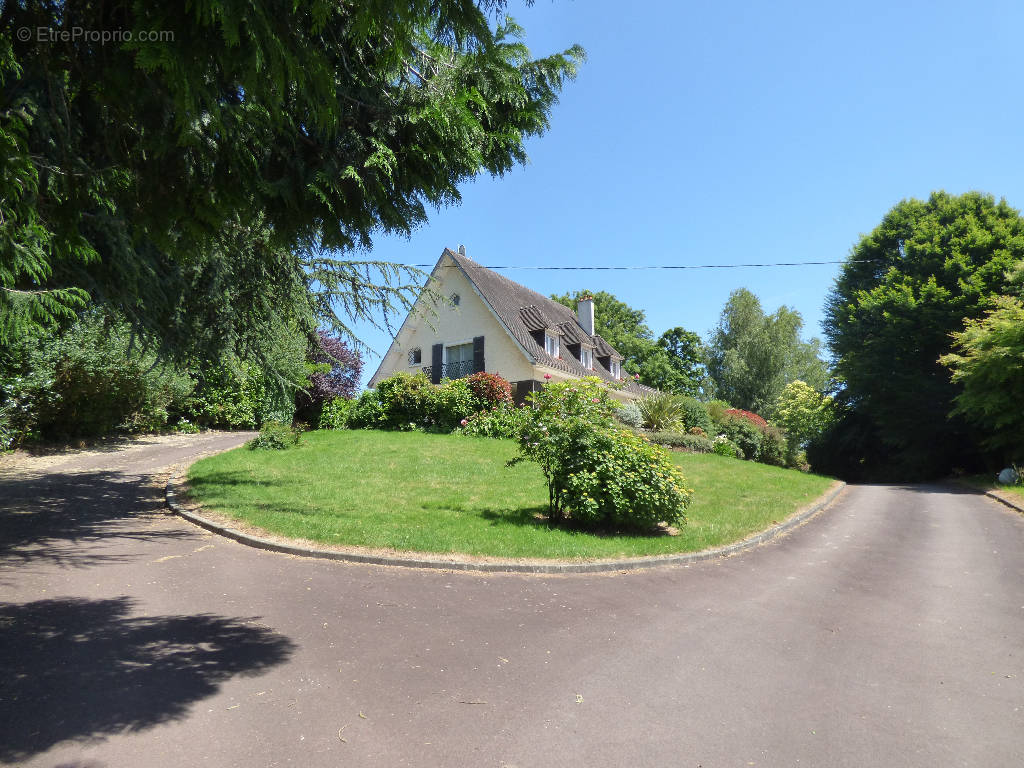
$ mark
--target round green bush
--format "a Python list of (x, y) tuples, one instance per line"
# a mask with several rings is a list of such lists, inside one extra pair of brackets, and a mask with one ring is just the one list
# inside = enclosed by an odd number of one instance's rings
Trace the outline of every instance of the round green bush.
[(705, 404), (693, 397), (687, 396), (680, 399), (681, 420), (686, 430), (691, 430), (697, 428), (703, 430), (705, 434), (712, 434), (714, 427)]
[(554, 524), (566, 519), (575, 524), (616, 530), (625, 529), (648, 531), (659, 523), (680, 524), (685, 522), (685, 511), (693, 492), (686, 488), (681, 473), (665, 451), (629, 429), (616, 429), (612, 417), (616, 408), (600, 380), (590, 377), (581, 381), (550, 384), (530, 395), (533, 408), (527, 410), (529, 420), (519, 439), (519, 454), (510, 464), (528, 460), (539, 464), (548, 483), (550, 520)]
[(273, 421), (268, 421), (261, 428), (259, 435), (246, 443), (246, 447), (252, 450), (285, 450), (297, 446), (301, 438), (301, 431), (294, 428), (289, 424)]

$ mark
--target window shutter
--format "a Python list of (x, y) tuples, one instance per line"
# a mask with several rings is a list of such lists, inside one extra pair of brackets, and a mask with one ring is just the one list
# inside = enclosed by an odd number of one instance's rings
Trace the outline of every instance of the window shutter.
[(431, 382), (434, 384), (439, 384), (442, 376), (443, 358), (443, 345), (439, 343), (432, 346), (431, 371)]
[(485, 371), (484, 344), (484, 336), (478, 336), (473, 339), (473, 373)]

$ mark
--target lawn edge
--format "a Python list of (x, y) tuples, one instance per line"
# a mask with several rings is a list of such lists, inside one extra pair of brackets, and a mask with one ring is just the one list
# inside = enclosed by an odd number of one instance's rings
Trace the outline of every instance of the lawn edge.
[(799, 509), (782, 522), (733, 544), (696, 552), (612, 560), (580, 561), (555, 561), (539, 563), (494, 560), (476, 561), (424, 556), (416, 554), (376, 554), (333, 550), (304, 545), (283, 543), (253, 535), (219, 523), (185, 507), (179, 500), (187, 485), (186, 474), (193, 460), (173, 470), (165, 488), (165, 505), (177, 515), (202, 528), (245, 545), (267, 551), (296, 556), (377, 565), (461, 571), (500, 573), (563, 574), (623, 571), (682, 565), (734, 555), (769, 542), (810, 519), (836, 499), (847, 484), (837, 479), (825, 493), (809, 505)]
[(1010, 494), (1005, 493), (995, 489), (988, 489), (983, 491), (986, 496), (996, 500), (1020, 513), (1024, 514), (1024, 501)]

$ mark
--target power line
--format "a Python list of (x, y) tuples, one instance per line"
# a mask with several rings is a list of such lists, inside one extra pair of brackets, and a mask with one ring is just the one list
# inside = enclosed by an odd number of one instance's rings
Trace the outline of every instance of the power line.
[[(798, 266), (827, 265), (864, 262), (868, 260), (834, 260), (827, 261), (785, 262), (763, 263), (721, 264), (679, 265), (624, 265), (602, 266), (598, 265), (586, 266), (511, 265), (495, 266), (485, 266), (484, 268), (492, 270), (534, 270), (557, 271), (615, 271), (638, 270), (683, 270), (706, 269), (726, 269), (756, 267), (775, 267)], [(409, 264), (404, 266), (418, 268), (432, 268), (435, 264)]]

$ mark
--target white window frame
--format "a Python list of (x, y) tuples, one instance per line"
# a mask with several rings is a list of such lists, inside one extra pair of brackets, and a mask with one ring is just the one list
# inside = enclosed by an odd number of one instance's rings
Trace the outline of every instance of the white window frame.
[(609, 362), (610, 368), (610, 372), (613, 377), (617, 379), (621, 377), (620, 361), (614, 359), (610, 359)]
[(544, 337), (545, 341), (545, 350), (551, 357), (558, 358), (560, 354), (560, 343), (559, 336), (545, 331)]
[(462, 347), (473, 344), (473, 337), (452, 343), (446, 343), (442, 345), (442, 363), (446, 365), (450, 362), (448, 359), (448, 349), (451, 347)]
[(586, 347), (581, 347), (581, 362), (584, 368), (590, 370), (594, 370), (594, 350)]

